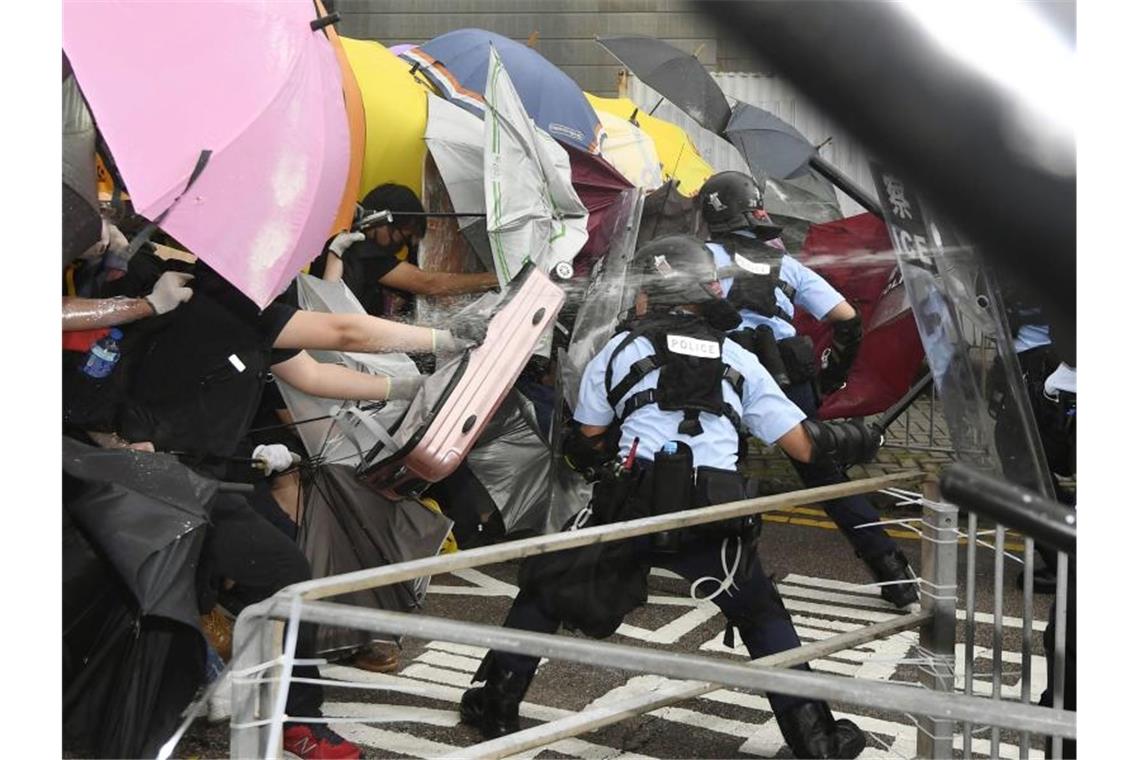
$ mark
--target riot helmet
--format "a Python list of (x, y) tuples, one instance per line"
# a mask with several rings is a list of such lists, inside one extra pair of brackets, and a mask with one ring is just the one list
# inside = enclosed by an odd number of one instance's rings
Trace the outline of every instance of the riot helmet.
[(739, 312), (724, 299), (712, 253), (698, 240), (691, 236), (678, 234), (661, 237), (641, 247), (635, 255), (633, 270), (641, 279), (640, 288), (646, 295), (649, 310), (658, 311), (678, 306), (696, 306), (701, 314), (718, 330), (733, 330), (740, 322)]
[(726, 171), (715, 174), (706, 181), (699, 191), (699, 197), (702, 215), (711, 233), (715, 234), (741, 230), (750, 230), (761, 240), (769, 240), (779, 236), (782, 227), (772, 224), (763, 206), (763, 195), (761, 189), (754, 179), (746, 174), (734, 171)]
[(650, 304), (664, 307), (682, 305), (696, 305), (720, 298), (717, 271), (711, 252), (696, 238), (686, 235), (675, 234), (658, 238), (641, 247), (636, 253), (634, 270), (641, 279), (639, 288), (647, 294)]

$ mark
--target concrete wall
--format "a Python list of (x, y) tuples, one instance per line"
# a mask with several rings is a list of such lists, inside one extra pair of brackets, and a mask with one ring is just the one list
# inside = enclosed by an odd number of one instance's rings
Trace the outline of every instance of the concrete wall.
[(343, 18), (337, 29), (348, 37), (377, 40), (386, 45), (422, 42), (449, 31), (467, 27), (486, 29), (524, 43), (533, 32), (539, 32), (535, 49), (576, 80), (581, 88), (600, 95), (615, 95), (619, 68), (617, 61), (592, 40), (595, 35), (639, 34), (659, 38), (681, 49), (697, 53), (699, 60), (712, 70), (756, 70), (750, 60), (737, 44), (719, 42), (711, 25), (686, 0), (337, 0), (333, 4)]

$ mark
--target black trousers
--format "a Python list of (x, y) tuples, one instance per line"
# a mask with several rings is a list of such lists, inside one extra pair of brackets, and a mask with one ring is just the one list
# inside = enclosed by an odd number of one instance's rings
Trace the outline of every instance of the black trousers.
[[(735, 588), (720, 593), (713, 600), (731, 624), (736, 627), (751, 657), (756, 658), (799, 647), (800, 641), (777, 590), (764, 571), (758, 558), (754, 557), (744, 572), (737, 572)], [(685, 541), (680, 552), (667, 554), (653, 551), (648, 536), (630, 540), (644, 556), (649, 565), (668, 569), (692, 581), (705, 576), (723, 578), (720, 540), (697, 537)], [(560, 620), (545, 613), (533, 597), (521, 593), (514, 602), (503, 625), (507, 627), (544, 633), (555, 633), (561, 625)], [(539, 658), (524, 655), (494, 652), (493, 657), (496, 666), (529, 679), (538, 667)], [(804, 698), (770, 693), (768, 697), (774, 711), (780, 713), (808, 701)], [(715, 584), (709, 582), (698, 588), (699, 593), (709, 594)], [(808, 670), (808, 665), (804, 664), (796, 668)]]
[[(211, 524), (202, 553), (202, 572), (207, 585), (213, 589), (221, 589), (227, 579), (234, 582), (233, 589), (218, 592), (219, 600), (235, 614), (245, 607), (269, 597), (285, 586), (311, 579), (309, 564), (300, 549), (284, 533), (255, 511), (243, 497), (235, 494), (220, 494), (215, 497), (211, 514)], [(303, 717), (319, 717), (323, 696), (322, 688), (319, 684), (294, 683), (289, 686), (286, 710), (289, 715)], [(300, 626), (296, 652), (298, 659), (313, 659), (316, 655), (316, 625), (305, 624)], [(294, 666), (293, 675), (299, 678), (319, 678), (318, 668), (310, 666)]]
[[(875, 557), (897, 549), (897, 543), (886, 534), (882, 526), (872, 525), (858, 529), (854, 526), (878, 522), (879, 514), (863, 494), (824, 501), (822, 507), (855, 549), (859, 556), (865, 558)], [(815, 487), (847, 482), (847, 477), (833, 461), (806, 463), (790, 460), (806, 487)], [(817, 414), (815, 394), (811, 384), (804, 382), (791, 385), (785, 392), (788, 398), (799, 407), (809, 419), (815, 419)]]

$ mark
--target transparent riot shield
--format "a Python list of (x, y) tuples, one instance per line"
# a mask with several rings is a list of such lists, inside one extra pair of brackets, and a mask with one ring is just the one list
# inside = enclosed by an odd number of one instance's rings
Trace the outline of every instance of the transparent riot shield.
[(901, 179), (880, 167), (872, 166), (907, 293), (957, 457), (962, 462), (1054, 498), (1053, 486), (998, 290), (978, 251), (920, 205), (919, 198)]
[(627, 286), (626, 271), (635, 252), (644, 201), (644, 197), (635, 187), (624, 191), (619, 201), (624, 211), (615, 215), (615, 228), (612, 233), (610, 249), (593, 267), (575, 319), (571, 338), (563, 360), (559, 366), (562, 394), (571, 411), (575, 408), (582, 375), (586, 365), (601, 349), (614, 333), (616, 327), (632, 304), (636, 291)]

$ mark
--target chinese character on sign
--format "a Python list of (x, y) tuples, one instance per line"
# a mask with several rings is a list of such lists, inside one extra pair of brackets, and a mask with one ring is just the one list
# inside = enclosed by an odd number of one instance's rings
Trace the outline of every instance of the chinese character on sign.
[(906, 199), (904, 186), (900, 180), (892, 175), (886, 174), (883, 179), (888, 194), (890, 205), (895, 216), (901, 219), (912, 219), (909, 201)]

